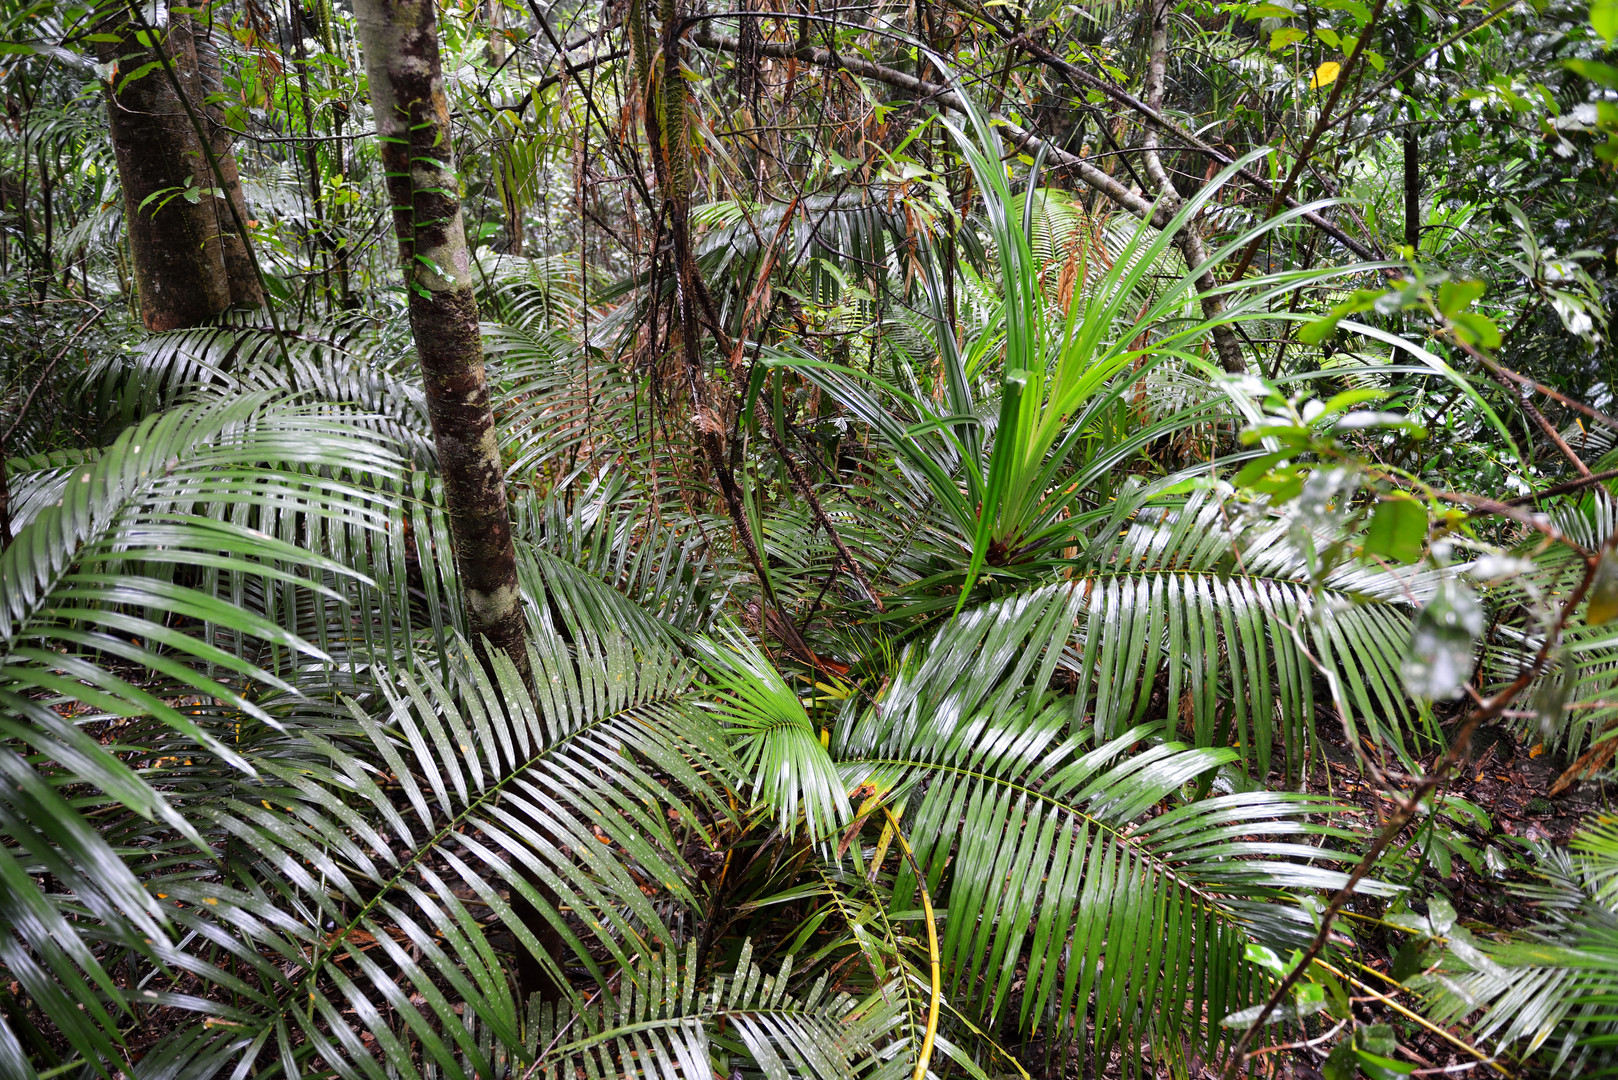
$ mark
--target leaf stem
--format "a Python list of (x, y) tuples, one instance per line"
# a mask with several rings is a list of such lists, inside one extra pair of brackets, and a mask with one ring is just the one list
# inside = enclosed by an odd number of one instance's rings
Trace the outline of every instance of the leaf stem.
[(884, 804), (883, 811), (903, 853), (909, 862), (917, 881), (928, 938), (931, 983), (928, 1017), (921, 1048), (911, 1080), (925, 1080), (937, 1031), (941, 996), (941, 962), (934, 910), (927, 887), (926, 880), (892, 810)]

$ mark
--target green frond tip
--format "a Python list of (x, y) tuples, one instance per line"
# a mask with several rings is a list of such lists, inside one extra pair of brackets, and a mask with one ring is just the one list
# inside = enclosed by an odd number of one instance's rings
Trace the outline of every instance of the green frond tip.
[(811, 840), (825, 839), (851, 819), (848, 792), (800, 698), (764, 653), (732, 626), (724, 626), (717, 637), (701, 637), (694, 641), (698, 659), (714, 693), (704, 706), (722, 719), (733, 733), (744, 776), (749, 774), (758, 799), (790, 831), (801, 813)]

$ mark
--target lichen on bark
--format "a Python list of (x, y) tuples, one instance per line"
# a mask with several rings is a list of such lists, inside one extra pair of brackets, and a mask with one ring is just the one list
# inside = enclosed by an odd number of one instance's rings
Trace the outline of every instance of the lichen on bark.
[(356, 0), (355, 9), (408, 298), (410, 322), (422, 371), (471, 637), (481, 651), (483, 639), (509, 656), (527, 680), (526, 641), (508, 506), (482, 351), (478, 314), (451, 146), (449, 116), (439, 55), (435, 10), (431, 0)]

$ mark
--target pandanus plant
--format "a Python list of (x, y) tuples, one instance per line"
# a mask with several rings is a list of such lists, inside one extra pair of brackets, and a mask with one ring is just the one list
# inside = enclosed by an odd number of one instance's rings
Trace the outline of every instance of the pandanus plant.
[(1120, 438), (1103, 437), (1097, 422), (1110, 407), (1135, 395), (1166, 364), (1209, 376), (1217, 369), (1202, 354), (1214, 326), (1276, 318), (1271, 302), (1278, 294), (1345, 273), (1338, 268), (1283, 272), (1251, 279), (1241, 291), (1226, 287), (1226, 310), (1215, 320), (1196, 313), (1197, 279), (1213, 264), (1304, 211), (1266, 221), (1231, 239), (1202, 266), (1188, 268), (1164, 286), (1157, 279), (1175, 262), (1174, 237), (1201, 213), (1243, 162), (1231, 166), (1185, 203), (1162, 230), (1143, 223), (1118, 251), (1084, 266), (1065, 306), (1049, 297), (1033, 242), (1043, 152), (1033, 163), (1022, 198), (1015, 196), (993, 131), (982, 113), (966, 99), (966, 128), (942, 120), (976, 179), (999, 273), (1000, 301), (988, 324), (962, 347), (949, 316), (937, 258), (924, 241), (918, 255), (941, 379), (938, 402), (879, 376), (781, 349), (773, 361), (819, 386), (882, 437), (904, 473), (943, 513), (960, 552), (960, 563), (910, 587), (896, 618), (942, 608), (960, 611), (984, 575), (1029, 583), (1072, 561), (1071, 551), (1098, 516), (1094, 492), (1148, 445), (1213, 416), (1216, 395), (1146, 423)]

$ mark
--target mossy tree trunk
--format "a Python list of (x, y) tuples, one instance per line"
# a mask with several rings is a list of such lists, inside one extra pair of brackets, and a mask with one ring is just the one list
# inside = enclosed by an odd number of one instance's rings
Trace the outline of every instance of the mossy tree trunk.
[[(233, 146), (234, 136), (226, 122), (225, 109), (220, 100), (225, 91), (222, 65), (217, 43), (205, 27), (197, 26), (193, 35), (196, 60), (197, 84), (192, 100), (201, 105), (200, 112), (219, 170), (215, 180), (224, 197), (212, 200), (230, 297), (232, 305), (254, 308), (264, 306), (264, 297), (252, 256), (242, 235), (236, 228), (235, 217), (247, 222), (249, 216)], [(226, 203), (226, 199), (235, 206), (235, 215)]]
[[(483, 660), (482, 641), (510, 656), (531, 684), (510, 519), (481, 346), (478, 312), (452, 154), (448, 106), (444, 89), (433, 0), (355, 0), (355, 12), (407, 290), (410, 322), (422, 369), (470, 632)], [(517, 949), (518, 991), (555, 1000), (563, 997), (565, 979), (557, 963), (564, 950), (553, 920), (560, 920), (555, 895), (543, 882), (529, 878), (547, 913), (515, 891), (510, 898), (512, 916), (532, 933), (550, 960), (549, 968), (525, 948)]]
[(479, 317), (451, 147), (451, 135), (432, 0), (356, 0), (355, 11), (408, 297), (409, 318), (422, 370), (471, 633), (478, 648), (483, 638), (525, 670), (526, 644), (508, 506), (481, 345)]
[[(197, 129), (175, 87), (185, 88), (193, 111), (203, 110), (202, 76), (198, 66), (197, 28), (190, 14), (172, 9), (161, 28), (162, 53), (121, 6), (98, 28), (108, 39), (97, 42), (98, 58), (112, 66), (106, 89), (110, 131), (122, 185), (134, 276), (142, 320), (149, 330), (162, 331), (200, 324), (230, 306), (234, 299), (256, 304), (263, 302), (249, 262), (243, 257), (237, 267), (252, 283), (239, 282), (233, 295), (231, 266), (227, 265), (225, 237), (230, 217)], [(227, 142), (216, 144), (228, 191), (236, 177), (236, 165)], [(172, 66), (173, 81), (163, 69), (164, 61)], [(234, 182), (234, 197), (240, 199), (239, 182)]]

